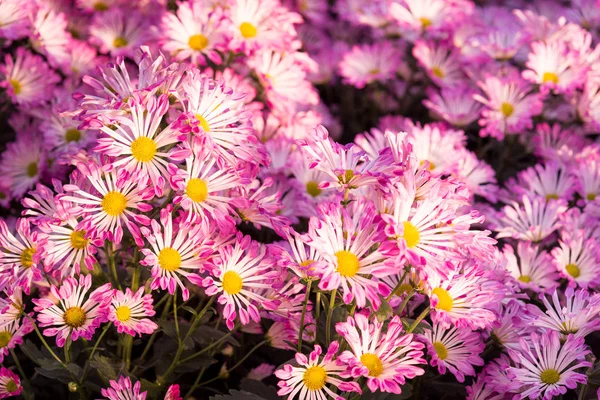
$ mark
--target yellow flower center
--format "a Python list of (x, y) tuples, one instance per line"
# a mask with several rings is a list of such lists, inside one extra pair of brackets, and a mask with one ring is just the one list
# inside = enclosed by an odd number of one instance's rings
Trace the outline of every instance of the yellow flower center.
[(186, 194), (189, 198), (195, 202), (201, 202), (205, 201), (208, 196), (208, 189), (207, 185), (205, 181), (199, 178), (193, 178), (188, 181), (186, 188)]
[(383, 371), (383, 366), (382, 362), (378, 356), (372, 353), (366, 353), (361, 356), (360, 360), (363, 365), (367, 368), (369, 372), (369, 376), (376, 377), (380, 375)]
[(131, 309), (128, 307), (123, 305), (123, 306), (118, 307), (115, 312), (116, 313), (116, 317), (119, 321), (124, 322), (128, 321), (130, 319), (131, 315)]
[(420, 240), (420, 232), (410, 221), (406, 221), (403, 223), (404, 227), (404, 232), (403, 237), (405, 240), (408, 248), (413, 248), (419, 244)]
[(254, 38), (257, 34), (257, 28), (253, 25), (252, 24), (247, 22), (243, 22), (240, 26), (240, 32), (243, 37), (247, 39), (250, 38)]
[(554, 369), (546, 369), (540, 374), (540, 378), (543, 383), (550, 385), (554, 384), (558, 382), (560, 378), (560, 375), (558, 371)]
[(196, 51), (201, 51), (205, 48), (207, 47), (209, 42), (207, 37), (201, 34), (195, 34), (190, 37), (188, 41), (188, 44), (190, 48)]
[(170, 247), (166, 247), (159, 252), (158, 258), (159, 264), (161, 268), (167, 271), (171, 272), (175, 271), (179, 269), (181, 265), (181, 257), (180, 253), (176, 250)]
[(13, 379), (10, 379), (5, 385), (6, 391), (9, 393), (16, 392), (18, 389), (18, 387), (16, 383)]
[(66, 131), (65, 135), (65, 139), (68, 143), (73, 142), (78, 142), (81, 138), (81, 132), (75, 128), (71, 128)]
[(157, 148), (156, 143), (154, 140), (144, 136), (139, 137), (131, 143), (131, 151), (133, 156), (137, 161), (144, 162), (148, 162), (152, 160), (157, 152)]
[(579, 277), (581, 272), (578, 266), (574, 264), (570, 263), (565, 268), (568, 274), (569, 273), (573, 278), (577, 278)]
[(559, 198), (557, 194), (549, 194), (547, 195), (546, 196), (546, 201), (553, 200), (557, 200)]
[(445, 74), (441, 69), (442, 68), (437, 67), (433, 67), (432, 70), (432, 74), (437, 77), (441, 79), (442, 78), (444, 78)]
[(587, 194), (587, 200), (590, 201), (594, 201), (596, 198), (596, 194), (594, 193), (591, 193)]
[(12, 338), (12, 334), (10, 332), (6, 331), (2, 331), (1, 333), (0, 331), (0, 348), (5, 348), (9, 343)]
[(322, 191), (323, 190), (318, 187), (318, 183), (314, 181), (310, 181), (306, 183), (306, 189), (307, 193), (313, 197), (317, 197)]
[(235, 295), (239, 293), (242, 289), (243, 285), (243, 280), (237, 272), (233, 271), (228, 271), (223, 275), (222, 282), (223, 290), (231, 295)]
[(432, 23), (432, 22), (429, 18), (423, 17), (420, 18), (422, 28), (426, 28), (430, 26)]
[(87, 245), (89, 241), (89, 240), (85, 239), (86, 230), (80, 230), (78, 231), (73, 231), (70, 236), (70, 239), (71, 245), (74, 249), (79, 250), (84, 249)]
[(404, 283), (406, 284), (401, 284), (396, 290), (394, 293), (395, 295), (399, 296), (405, 293), (408, 293), (412, 291), (412, 285), (408, 283)]
[(527, 275), (523, 275), (519, 277), (518, 280), (524, 283), (528, 283), (531, 282), (531, 277)]
[(444, 360), (448, 357), (448, 352), (446, 347), (443, 343), (439, 342), (435, 342), (433, 343), (434, 351), (435, 349), (437, 355), (440, 360)]
[(33, 265), (33, 257), (36, 252), (36, 248), (26, 248), (21, 254), (20, 259), (22, 267), (29, 268)]
[(550, 82), (555, 83), (553, 84), (558, 84), (559, 80), (559, 79), (558, 75), (552, 72), (545, 72), (542, 79), (543, 83)]
[(114, 216), (113, 217), (121, 215), (124, 211), (126, 207), (127, 203), (127, 199), (123, 194), (119, 192), (114, 191), (112, 192), (108, 192), (103, 198), (101, 202), (101, 206), (104, 212), (110, 216)]
[(505, 117), (509, 117), (513, 114), (514, 110), (514, 106), (512, 104), (505, 102), (503, 104), (502, 102), (500, 109), (502, 113)]
[(20, 93), (22, 88), (20, 82), (14, 79), (12, 79), (10, 80), (10, 84), (12, 87), (15, 95), (21, 94)]
[(346, 250), (342, 250), (335, 253), (337, 260), (337, 272), (344, 277), (352, 277), (356, 275), (360, 267), (358, 257), (351, 252)]
[(85, 311), (81, 307), (75, 306), (67, 309), (63, 315), (63, 319), (66, 325), (72, 328), (78, 328), (84, 325), (87, 319)]
[(378, 74), (382, 71), (380, 69), (376, 68), (369, 70), (369, 74), (374, 75)]
[(448, 291), (440, 287), (438, 287), (432, 290), (432, 295), (434, 295), (438, 298), (438, 302), (436, 308), (449, 312), (453, 309), (453, 300)]
[(124, 47), (128, 45), (128, 43), (127, 39), (121, 36), (118, 37), (113, 40), (113, 45), (115, 48), (119, 48)]
[(211, 131), (210, 126), (208, 122), (202, 115), (198, 114), (196, 114), (195, 117), (199, 120), (200, 124), (200, 125), (205, 132), (209, 132)]
[(339, 182), (344, 183), (349, 183), (352, 178), (354, 177), (354, 173), (353, 170), (345, 170), (345, 171), (344, 175), (338, 175), (338, 178)]
[(327, 374), (324, 368), (320, 366), (312, 366), (305, 371), (303, 376), (303, 380), (304, 384), (309, 390), (313, 391), (317, 391), (322, 389), (325, 385), (327, 377)]
[(27, 176), (29, 176), (31, 178), (35, 177), (38, 173), (38, 166), (37, 162), (33, 162), (27, 165)]
[(103, 2), (101, 1), (99, 1), (94, 4), (94, 9), (97, 11), (105, 11), (109, 9), (109, 6)]

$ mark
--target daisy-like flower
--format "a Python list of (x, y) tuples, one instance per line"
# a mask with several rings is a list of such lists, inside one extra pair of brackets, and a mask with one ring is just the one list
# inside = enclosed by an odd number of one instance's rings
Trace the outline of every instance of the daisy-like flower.
[(498, 233), (496, 238), (511, 237), (521, 240), (539, 242), (551, 234), (560, 226), (558, 216), (567, 209), (562, 203), (557, 201), (547, 202), (545, 198), (536, 198), (530, 199), (527, 195), (522, 195), (522, 205), (516, 202), (504, 207), (498, 221), (500, 225), (495, 229)]
[(446, 26), (450, 21), (456, 21), (457, 17), (462, 13), (468, 14), (473, 7), (472, 3), (461, 1), (448, 2), (443, 0), (401, 0), (390, 5), (390, 14), (397, 22), (400, 26), (403, 32), (407, 34), (409, 39), (413, 39), (423, 34), (423, 32), (435, 32), (440, 30)]
[(14, 373), (8, 369), (2, 366), (0, 369), (0, 399), (16, 396), (20, 395), (23, 389), (20, 383), (20, 378)]
[(222, 11), (218, 8), (209, 8), (208, 2), (194, 1), (192, 2), (179, 2), (176, 14), (168, 12), (163, 15), (160, 27), (164, 37), (160, 41), (162, 49), (174, 55), (176, 59), (181, 61), (189, 59), (193, 64), (206, 64), (205, 56), (217, 65), (223, 61), (217, 50), (225, 51), (225, 36)]
[(560, 247), (554, 248), (551, 252), (554, 265), (562, 277), (567, 279), (571, 285), (586, 288), (590, 286), (594, 287), (599, 281), (600, 277), (600, 261), (596, 247), (597, 243), (593, 238), (589, 239), (585, 239), (581, 237), (577, 237), (567, 241), (559, 241)]
[(520, 78), (501, 78), (490, 76), (478, 84), (486, 96), (475, 94), (473, 98), (485, 105), (479, 124), (484, 128), (479, 132), (483, 136), (491, 136), (501, 140), (505, 135), (518, 133), (533, 128), (532, 117), (541, 113), (543, 104), (539, 95), (531, 93), (532, 89), (530, 84)]
[(311, 240), (305, 235), (299, 234), (291, 228), (286, 231), (287, 242), (284, 244), (272, 244), (269, 251), (277, 256), (279, 265), (284, 268), (289, 268), (294, 274), (303, 279), (310, 279), (316, 276), (318, 271), (322, 268), (322, 257), (319, 251), (314, 247), (308, 246), (307, 242)]
[(47, 166), (47, 160), (42, 140), (39, 134), (31, 133), (32, 134), (23, 133), (18, 135), (16, 141), (8, 144), (6, 150), (1, 154), (0, 165), (0, 174), (3, 178), (7, 176), (7, 181), (11, 184), (10, 188), (12, 196), (20, 198), (39, 181)]
[(42, 279), (41, 265), (40, 262), (45, 256), (45, 249), (46, 239), (44, 235), (36, 230), (32, 230), (28, 219), (24, 218), (18, 220), (16, 231), (18, 238), (12, 234), (3, 220), (0, 220), (0, 287), (9, 284), (9, 288), (16, 285), (21, 286), (27, 295), (31, 292), (32, 282)]
[(425, 329), (425, 333), (420, 336), (427, 345), (428, 353), (431, 357), (431, 365), (438, 368), (439, 374), (445, 374), (448, 369), (456, 378), (460, 382), (464, 382), (466, 376), (473, 376), (476, 374), (474, 366), (480, 366), (484, 365), (484, 361), (479, 355), (483, 350), (485, 346), (479, 333), (471, 331), (467, 329), (459, 329), (455, 326), (451, 327), (444, 327), (439, 324), (434, 324), (432, 329)]
[(113, 380), (109, 381), (110, 387), (101, 389), (101, 394), (108, 400), (145, 400), (147, 395), (147, 391), (141, 392), (141, 382), (138, 381), (132, 384), (130, 377), (120, 376), (117, 381)]
[(54, 86), (60, 81), (60, 77), (52, 70), (40, 56), (34, 54), (22, 47), (17, 47), (15, 59), (9, 54), (5, 55), (4, 63), (0, 65), (0, 72), (2, 76), (0, 83), (0, 87), (5, 89), (13, 102), (17, 104), (32, 105), (41, 103), (49, 99), (52, 95)]
[(32, 18), (32, 30), (31, 41), (34, 49), (40, 53), (44, 54), (52, 66), (57, 67), (65, 64), (69, 60), (68, 45), (72, 39), (67, 30), (67, 21), (64, 13), (57, 12), (47, 5), (42, 3), (35, 13), (35, 17)]
[(142, 201), (153, 197), (153, 191), (144, 190), (144, 180), (138, 181), (136, 175), (118, 178), (116, 169), (105, 171), (91, 161), (87, 166), (79, 162), (77, 166), (92, 186), (83, 189), (76, 185), (70, 184), (64, 186), (65, 192), (72, 192), (74, 195), (65, 195), (58, 197), (62, 200), (83, 206), (83, 213), (84, 219), (77, 228), (87, 231), (94, 231), (117, 244), (121, 242), (123, 235), (123, 223), (134, 236), (137, 245), (142, 247), (143, 243), (138, 227), (133, 221), (145, 225), (149, 224), (149, 217), (131, 211), (138, 210), (142, 212), (150, 211), (152, 207)]
[(411, 156), (416, 158), (420, 166), (427, 162), (429, 163), (429, 170), (435, 173), (449, 172), (454, 161), (448, 158), (447, 154), (464, 150), (466, 139), (464, 132), (447, 128), (446, 126), (438, 123), (426, 124), (422, 126), (418, 123), (414, 125), (411, 121), (406, 129), (409, 134), (406, 139), (412, 144), (412, 152)]
[(586, 203), (594, 201), (598, 198), (600, 198), (600, 160), (591, 160), (586, 157), (584, 162), (581, 162), (575, 171), (575, 187), (578, 194), (583, 198)]
[(210, 296), (219, 294), (218, 302), (225, 306), (223, 312), (228, 328), (233, 329), (238, 312), (241, 324), (246, 325), (252, 320), (257, 323), (261, 320), (258, 307), (274, 310), (277, 306), (277, 302), (269, 300), (259, 293), (261, 290), (273, 288), (279, 278), (280, 274), (273, 266), (271, 261), (266, 258), (266, 246), (254, 241), (248, 236), (237, 235), (234, 245), (225, 245), (218, 248), (219, 255), (213, 260), (211, 266), (213, 277), (208, 277), (203, 280), (202, 286), (206, 287), (206, 294)]
[(547, 123), (541, 123), (536, 126), (536, 133), (532, 140), (535, 147), (535, 154), (545, 159), (558, 160), (569, 159), (577, 152), (583, 148), (585, 142), (583, 137), (575, 130), (563, 128), (561, 124), (557, 123), (551, 125)]
[(374, 319), (372, 325), (364, 314), (355, 314), (354, 318), (348, 317), (347, 322), (336, 323), (336, 330), (346, 341), (350, 345), (351, 351), (346, 350), (337, 358), (342, 362), (348, 365), (349, 371), (340, 376), (357, 378), (364, 375), (367, 379), (367, 385), (372, 392), (380, 391), (401, 394), (401, 385), (406, 384), (406, 379), (411, 379), (424, 374), (424, 370), (416, 365), (427, 363), (422, 357), (424, 345), (414, 340), (413, 334), (403, 334), (403, 326), (399, 316), (394, 316), (385, 330), (381, 331), (384, 324)]
[(60, 288), (52, 285), (50, 289), (52, 297), (48, 297), (32, 300), (35, 305), (34, 311), (38, 313), (37, 317), (40, 327), (46, 328), (43, 332), (45, 336), (56, 336), (57, 347), (63, 347), (69, 337), (75, 342), (80, 336), (90, 341), (96, 329), (108, 319), (108, 306), (111, 299), (112, 291), (110, 283), (105, 284), (90, 292), (92, 281), (92, 275), (79, 276), (79, 281), (70, 276), (64, 280)]
[(145, 294), (143, 286), (135, 293), (128, 287), (124, 293), (115, 289), (111, 302), (108, 318), (117, 328), (118, 333), (124, 333), (133, 336), (153, 333), (159, 326), (147, 317), (155, 316), (155, 312), (152, 305), (153, 299), (151, 293)]
[(503, 249), (503, 253), (507, 260), (506, 268), (510, 274), (518, 283), (521, 288), (528, 289), (538, 292), (557, 286), (559, 277), (551, 258), (545, 250), (540, 250), (539, 247), (528, 241), (519, 241), (517, 247), (516, 255), (513, 247), (507, 244)]
[(90, 29), (90, 41), (99, 47), (101, 53), (109, 53), (113, 56), (133, 56), (136, 49), (145, 44), (153, 40), (152, 34), (152, 30), (147, 28), (152, 22), (134, 9), (123, 9), (119, 7), (114, 7), (103, 13), (96, 13)]
[(485, 198), (491, 202), (497, 201), (498, 189), (496, 178), (496, 171), (484, 161), (479, 159), (476, 154), (465, 149), (457, 154), (458, 161), (455, 167), (455, 175), (466, 184), (472, 195), (477, 195)]
[(558, 199), (560, 199), (568, 201), (572, 199), (572, 195), (574, 191), (574, 181), (568, 168), (557, 162), (549, 162), (544, 165), (538, 164), (519, 173), (518, 178), (519, 184), (507, 184), (517, 193), (531, 197), (540, 196), (544, 198), (548, 201)]
[(21, 320), (17, 319), (0, 325), (0, 363), (2, 363), (5, 357), (9, 354), (10, 350), (23, 343), (23, 337), (32, 331), (33, 331), (33, 326), (30, 320), (26, 316)]
[[(364, 201), (357, 201), (356, 210), (352, 216), (338, 203), (328, 203), (320, 206), (321, 219), (314, 217), (309, 221), (308, 245), (315, 248), (321, 255), (324, 264), (322, 269), (318, 271), (321, 278), (319, 286), (322, 290), (332, 290), (341, 288), (342, 300), (348, 305), (354, 298), (358, 307), (365, 307), (368, 300), (376, 310), (380, 304), (380, 295), (387, 296), (391, 290), (385, 283), (375, 281), (372, 277), (382, 278), (398, 271), (393, 262), (398, 252), (394, 242), (385, 240), (382, 223), (378, 221), (376, 211), (372, 203)], [(377, 244), (381, 244), (375, 251), (373, 247)]]
[(561, 40), (551, 40), (544, 42), (533, 42), (531, 45), (531, 50), (526, 66), (530, 69), (523, 71), (523, 77), (533, 82), (541, 85), (542, 91), (554, 90), (558, 93), (569, 93), (582, 86), (586, 75), (586, 70), (580, 61), (577, 53), (569, 49), (566, 43)]
[(477, 91), (463, 85), (454, 87), (443, 87), (440, 92), (431, 89), (428, 92), (428, 99), (423, 100), (423, 104), (435, 114), (454, 126), (459, 127), (466, 127), (478, 118), (482, 107), (483, 106), (472, 97)]
[(509, 368), (509, 374), (514, 381), (520, 384), (521, 391), (516, 397), (520, 399), (542, 399), (547, 400), (566, 393), (568, 389), (575, 389), (578, 383), (584, 384), (588, 381), (586, 375), (576, 371), (592, 366), (585, 358), (590, 351), (583, 338), (570, 335), (561, 343), (559, 332), (550, 330), (540, 335), (532, 333), (528, 340), (520, 339), (520, 352), (510, 352), (511, 357), (518, 366)]
[(173, 217), (171, 211), (163, 208), (160, 215), (160, 224), (155, 220), (150, 221), (152, 230), (142, 226), (142, 234), (150, 242), (151, 248), (145, 248), (141, 250), (145, 257), (140, 263), (151, 268), (152, 279), (150, 287), (153, 291), (159, 288), (168, 290), (170, 294), (174, 294), (177, 286), (181, 288), (183, 300), (188, 300), (189, 292), (180, 278), (182, 276), (194, 283), (199, 284), (202, 278), (197, 274), (204, 269), (204, 258), (208, 252), (212, 253), (210, 247), (203, 246), (209, 235), (207, 231), (208, 226), (203, 223), (192, 226), (184, 221), (178, 220), (176, 225), (173, 224)]
[(442, 87), (452, 86), (463, 82), (464, 75), (461, 69), (461, 64), (457, 55), (453, 47), (449, 44), (442, 43), (438, 44), (421, 40), (416, 42), (412, 52), (414, 56), (424, 68), (431, 80), (438, 85)]
[(371, 45), (367, 44), (353, 47), (350, 51), (345, 54), (339, 65), (340, 73), (345, 82), (354, 86), (360, 89), (366, 85), (376, 81), (385, 81), (394, 77), (396, 72), (402, 62), (402, 52), (389, 41), (381, 41)]
[(490, 331), (490, 335), (494, 343), (499, 345), (503, 348), (508, 349), (513, 349), (518, 351), (520, 338), (532, 330), (531, 325), (526, 317), (528, 317), (525, 304), (517, 300), (510, 300), (508, 304), (503, 305), (500, 320), (495, 323)]
[(357, 382), (348, 382), (339, 378), (340, 374), (346, 370), (346, 365), (341, 365), (334, 359), (339, 347), (338, 341), (334, 341), (330, 344), (325, 356), (321, 358), (322, 350), (319, 345), (315, 345), (314, 349), (307, 358), (303, 353), (296, 353), (295, 358), (298, 366), (294, 367), (289, 364), (285, 364), (282, 369), (275, 371), (275, 376), (280, 379), (278, 395), (283, 396), (287, 396), (286, 400), (292, 400), (296, 398), (300, 400), (324, 400), (328, 398), (339, 400), (340, 396), (331, 390), (331, 385), (344, 392), (355, 392), (361, 394), (362, 392)]
[(20, 0), (5, 0), (0, 3), (0, 17), (2, 21), (0, 28), (0, 37), (9, 40), (16, 40), (28, 36), (29, 32), (29, 26), (30, 22), (29, 15), (34, 4), (29, 2), (24, 2)]
[(502, 61), (509, 60), (516, 56), (521, 48), (528, 42), (528, 37), (515, 15), (508, 10), (502, 7), (493, 5), (488, 7), (482, 8), (480, 13), (477, 17), (483, 21), (480, 22), (483, 29), (479, 29), (471, 40), (471, 44), (496, 60)]
[(110, 137), (98, 139), (98, 145), (94, 150), (117, 158), (111, 164), (114, 168), (118, 168), (131, 174), (137, 174), (139, 179), (150, 178), (157, 196), (162, 197), (167, 175), (166, 167), (168, 162), (164, 159), (170, 156), (164, 148), (178, 142), (177, 133), (169, 126), (164, 129), (158, 129), (169, 107), (169, 99), (167, 93), (157, 97), (149, 96), (143, 105), (140, 99), (131, 99), (128, 103), (131, 113), (124, 117), (116, 117), (117, 125), (103, 126), (99, 129)]

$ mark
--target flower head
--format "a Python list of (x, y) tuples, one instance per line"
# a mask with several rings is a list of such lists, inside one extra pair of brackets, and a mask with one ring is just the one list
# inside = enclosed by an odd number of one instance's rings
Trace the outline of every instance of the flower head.
[(151, 294), (144, 294), (144, 288), (140, 288), (135, 294), (129, 287), (123, 292), (115, 289), (111, 302), (108, 318), (116, 326), (119, 333), (126, 333), (132, 336), (153, 333), (159, 326), (147, 317), (153, 317), (155, 312), (152, 306), (153, 299)]

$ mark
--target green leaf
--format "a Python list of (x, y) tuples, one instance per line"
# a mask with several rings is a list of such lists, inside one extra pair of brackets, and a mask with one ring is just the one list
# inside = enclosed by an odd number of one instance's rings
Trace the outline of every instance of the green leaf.
[(374, 315), (379, 322), (382, 323), (389, 319), (390, 318), (394, 315), (394, 311), (392, 308), (384, 298), (381, 299), (381, 304), (378, 309), (374, 314)]
[[(346, 321), (348, 315), (348, 311), (344, 306), (339, 306), (336, 308), (334, 308), (331, 320), (331, 340), (337, 340), (338, 335), (335, 329), (335, 323), (342, 322)], [(326, 340), (326, 335), (327, 311), (322, 312), (317, 323), (318, 336), (319, 342), (325, 348), (327, 347)]]
[(257, 395), (246, 391), (231, 390), (229, 394), (225, 395), (218, 395), (210, 397), (210, 400), (268, 400), (263, 397)]
[(207, 355), (202, 355), (184, 363), (178, 364), (176, 371), (179, 372), (187, 372), (198, 371), (202, 368), (215, 364), (217, 360)]
[(20, 347), (20, 348), (26, 356), (35, 362), (36, 364), (41, 365), (49, 361), (43, 354), (39, 349), (31, 340), (27, 339)]
[(72, 375), (78, 377), (82, 371), (78, 365), (72, 364), (68, 364), (66, 369), (60, 364), (56, 361), (45, 363), (44, 367), (39, 367), (35, 369), (39, 374), (51, 379), (54, 379), (66, 384), (73, 381)]
[(152, 399), (159, 399), (162, 394), (163, 388), (160, 386), (156, 384), (145, 379), (140, 379), (141, 385), (141, 392), (146, 391), (147, 391), (147, 397), (149, 400)]
[(280, 396), (277, 394), (277, 390), (273, 387), (267, 385), (261, 381), (245, 378), (243, 378), (240, 384), (240, 388), (245, 391), (251, 393), (262, 396), (268, 400), (279, 400)]
[(116, 380), (125, 366), (120, 360), (113, 360), (108, 357), (97, 354), (95, 354), (93, 359), (90, 363), (90, 366), (98, 372), (98, 374), (104, 377), (109, 380)]
[[(201, 345), (205, 346), (215, 342), (220, 339), (228, 333), (205, 325), (197, 328), (197, 330), (191, 334), (194, 341)], [(238, 347), (240, 346), (239, 342), (232, 336), (229, 336), (226, 340), (226, 342)]]
[(196, 316), (197, 314), (197, 313), (194, 308), (187, 306), (182, 306), (181, 308), (186, 311), (190, 312), (192, 315)]

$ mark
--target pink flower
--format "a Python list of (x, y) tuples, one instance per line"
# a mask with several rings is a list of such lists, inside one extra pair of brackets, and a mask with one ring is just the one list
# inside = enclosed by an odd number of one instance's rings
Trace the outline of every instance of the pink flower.
[(14, 373), (8, 369), (3, 366), (0, 369), (0, 399), (16, 396), (20, 395), (23, 389), (20, 382), (20, 378)]
[(383, 82), (391, 79), (395, 77), (395, 73), (399, 70), (399, 66), (402, 62), (402, 52), (397, 49), (390, 41), (382, 41), (369, 45), (353, 46), (351, 50), (345, 54), (339, 65), (340, 73), (345, 83), (350, 84), (360, 89), (366, 85), (376, 81)]
[(136, 399), (134, 400), (145, 400), (148, 392), (141, 392), (141, 382), (137, 381), (134, 385), (129, 377), (120, 376), (117, 381), (113, 380), (109, 381), (111, 387), (101, 389), (101, 394), (109, 400)]
[(464, 75), (461, 69), (461, 63), (455, 50), (451, 44), (443, 43), (435, 44), (437, 43), (419, 40), (415, 44), (413, 51), (414, 56), (425, 70), (430, 79), (439, 86), (443, 87), (454, 86), (463, 83)]
[[(459, 127), (465, 127), (478, 118), (482, 107), (473, 97), (476, 91), (466, 86), (458, 86), (454, 87), (443, 87), (440, 92), (433, 90), (428, 90), (428, 98), (422, 103), (434, 113), (452, 125)], [(431, 72), (435, 75), (435, 71), (433, 69)]]
[(20, 0), (5, 0), (0, 5), (0, 18), (3, 22), (0, 28), (0, 37), (10, 40), (14, 40), (26, 37), (29, 33), (28, 29), (30, 24), (29, 15), (34, 4), (33, 2)]
[(134, 293), (129, 287), (124, 293), (118, 290), (114, 290), (109, 310), (108, 319), (116, 325), (118, 333), (124, 333), (133, 336), (153, 333), (159, 326), (148, 318), (154, 316), (155, 312), (152, 305), (153, 299), (151, 293), (145, 294), (143, 286)]

